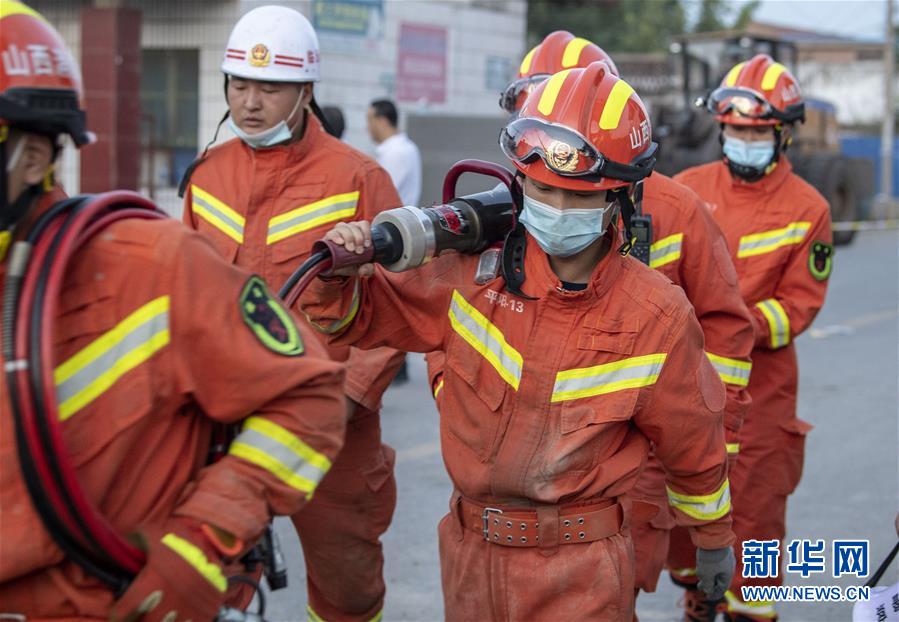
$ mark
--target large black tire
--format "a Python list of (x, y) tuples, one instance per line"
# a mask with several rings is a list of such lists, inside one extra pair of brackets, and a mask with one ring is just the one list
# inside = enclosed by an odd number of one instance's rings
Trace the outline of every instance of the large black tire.
[[(858, 195), (853, 179), (851, 166), (847, 158), (839, 154), (819, 153), (803, 157), (791, 158), (797, 174), (817, 189), (828, 202), (831, 210), (831, 217), (834, 222), (856, 221), (859, 213), (858, 206)], [(855, 236), (856, 231), (834, 231), (833, 236), (834, 245), (848, 245)]]

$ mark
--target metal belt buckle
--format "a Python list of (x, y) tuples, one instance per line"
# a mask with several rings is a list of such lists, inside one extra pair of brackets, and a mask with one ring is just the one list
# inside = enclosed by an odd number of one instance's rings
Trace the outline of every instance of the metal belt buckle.
[(497, 508), (485, 507), (482, 516), (482, 522), (484, 539), (489, 541), (489, 518), (491, 513), (495, 513), (500, 515), (504, 514), (502, 510)]

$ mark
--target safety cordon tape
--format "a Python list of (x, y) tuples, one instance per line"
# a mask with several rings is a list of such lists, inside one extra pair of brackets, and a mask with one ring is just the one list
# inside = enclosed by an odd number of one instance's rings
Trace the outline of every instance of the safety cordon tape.
[(832, 223), (832, 231), (865, 231), (888, 230), (899, 228), (899, 220), (895, 219), (886, 219), (888, 220), (864, 221), (852, 221), (836, 222)]

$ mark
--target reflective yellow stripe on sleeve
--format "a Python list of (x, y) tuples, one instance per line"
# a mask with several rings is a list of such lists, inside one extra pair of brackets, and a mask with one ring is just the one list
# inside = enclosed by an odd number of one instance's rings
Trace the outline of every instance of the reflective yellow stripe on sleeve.
[(657, 268), (678, 260), (681, 256), (684, 233), (678, 233), (666, 237), (652, 244), (650, 248), (650, 268)]
[(503, 333), (472, 305), (468, 303), (458, 291), (454, 290), (448, 314), (453, 330), (486, 359), (502, 378), (517, 391), (520, 383), (523, 364), (523, 359), (520, 353), (507, 342)]
[(786, 227), (778, 229), (742, 236), (739, 241), (737, 257), (744, 258), (773, 252), (785, 246), (801, 244), (812, 223), (805, 221), (789, 223)]
[(755, 306), (762, 312), (768, 323), (770, 338), (769, 342), (773, 350), (790, 344), (790, 321), (788, 316), (780, 302), (774, 298), (770, 298), (759, 302)]
[(624, 389), (645, 387), (654, 384), (658, 378), (667, 355), (662, 353), (630, 358), (587, 368), (577, 368), (557, 373), (551, 402), (561, 402), (610, 393)]
[(679, 493), (666, 486), (669, 504), (673, 508), (678, 510), (697, 520), (709, 521), (718, 519), (727, 514), (731, 508), (731, 498), (728, 481), (726, 478), (718, 490), (711, 494), (694, 496)]
[(191, 184), (192, 211), (239, 244), (243, 244), (245, 221), (244, 217), (208, 192), (197, 186)]
[(443, 388), (444, 384), (444, 379), (443, 381), (442, 377), (436, 386), (433, 392), (434, 399), (436, 400)]
[(724, 383), (744, 387), (748, 386), (751, 370), (751, 363), (748, 361), (729, 358), (706, 352), (707, 357), (717, 372)]
[(272, 244), (291, 236), (329, 223), (353, 217), (356, 213), (360, 196), (360, 191), (353, 191), (324, 198), (272, 218), (269, 222), (267, 244)]
[(726, 453), (731, 455), (739, 453), (740, 447), (740, 443), (726, 443)]
[(220, 567), (214, 563), (210, 562), (201, 549), (192, 543), (172, 533), (168, 533), (162, 538), (161, 542), (180, 556), (221, 593), (225, 592), (227, 588), (227, 581)]
[(54, 373), (60, 420), (64, 421), (95, 400), (127, 373), (140, 365), (169, 343), (169, 312), (170, 296), (161, 296), (140, 307), (112, 328), (57, 367)]
[(311, 496), (318, 484), (331, 467), (331, 461), (284, 428), (273, 422), (257, 416), (252, 416), (245, 421), (241, 432), (232, 443), (229, 449), (229, 454), (243, 459), (264, 469), (292, 487)]

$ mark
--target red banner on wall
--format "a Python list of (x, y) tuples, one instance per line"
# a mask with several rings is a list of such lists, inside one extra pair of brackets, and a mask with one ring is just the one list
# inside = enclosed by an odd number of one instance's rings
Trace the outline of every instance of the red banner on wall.
[(446, 28), (435, 26), (406, 23), (400, 23), (398, 63), (396, 78), (396, 96), (399, 101), (418, 101), (423, 99), (430, 103), (446, 103), (447, 52), (448, 48)]

